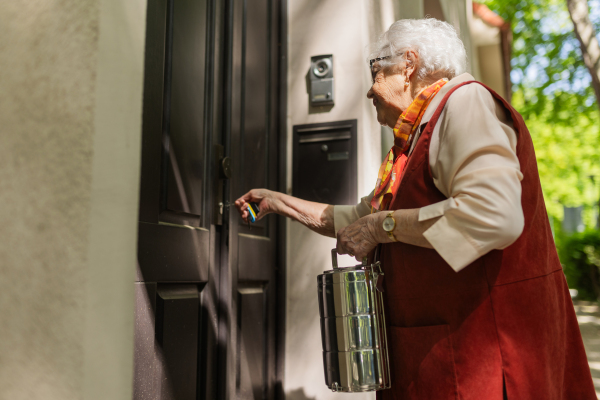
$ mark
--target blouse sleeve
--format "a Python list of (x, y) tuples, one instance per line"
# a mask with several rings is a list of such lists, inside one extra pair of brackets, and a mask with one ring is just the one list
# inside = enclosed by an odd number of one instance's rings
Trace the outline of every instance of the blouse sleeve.
[(334, 226), (336, 237), (339, 230), (351, 224), (360, 218), (371, 213), (371, 207), (370, 203), (373, 196), (373, 191), (367, 196), (363, 197), (358, 205), (334, 205)]
[(515, 132), (507, 122), (503, 108), (496, 103), (490, 93), (479, 84), (470, 84), (456, 90), (448, 101), (432, 135), (439, 134), (437, 142), (432, 138), (429, 160), (435, 185), (448, 198), (444, 201), (420, 208), (418, 220), (422, 221), (441, 216), (423, 235), (456, 272), (475, 260), (493, 249), (503, 249), (513, 243), (521, 234), (525, 223), (521, 203), (521, 182), (523, 178), (516, 152), (517, 137)]

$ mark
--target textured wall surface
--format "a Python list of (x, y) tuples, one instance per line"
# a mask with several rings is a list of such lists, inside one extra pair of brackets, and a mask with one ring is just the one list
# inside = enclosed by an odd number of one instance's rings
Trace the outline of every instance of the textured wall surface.
[(111, 0), (33, 0), (25, 2), (0, 2), (0, 237), (0, 399), (129, 399), (131, 395), (133, 312), (133, 281), (134, 277), (141, 112), (145, 2), (137, 0), (126, 2)]
[[(363, 0), (350, 2), (343, 0), (295, 0), (289, 2), (288, 27), (288, 157), (289, 185), (291, 185), (292, 131), (294, 125), (352, 119), (358, 119), (358, 192), (360, 197), (366, 195), (373, 189), (381, 159), (381, 132), (372, 103), (366, 96), (371, 78), (367, 62), (368, 46), (395, 21), (393, 0), (377, 1)], [(317, 275), (331, 268), (330, 250), (335, 246), (335, 240), (318, 235), (296, 222), (288, 222), (287, 292), (285, 388), (287, 400), (326, 399), (375, 399), (374, 393), (348, 395), (332, 393), (325, 385), (323, 367), (316, 280)], [(310, 68), (310, 56), (333, 53), (334, 61), (335, 91), (336, 104), (332, 107), (309, 107), (308, 93), (305, 78)], [(355, 261), (349, 257), (340, 257), (340, 265), (355, 265)]]

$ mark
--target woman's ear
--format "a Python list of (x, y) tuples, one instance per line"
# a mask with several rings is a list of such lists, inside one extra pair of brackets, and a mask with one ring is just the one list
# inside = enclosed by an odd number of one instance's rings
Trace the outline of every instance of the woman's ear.
[(417, 63), (418, 65), (419, 58), (418, 54), (412, 50), (407, 50), (405, 54), (406, 64), (406, 73), (408, 78), (411, 78), (416, 69)]

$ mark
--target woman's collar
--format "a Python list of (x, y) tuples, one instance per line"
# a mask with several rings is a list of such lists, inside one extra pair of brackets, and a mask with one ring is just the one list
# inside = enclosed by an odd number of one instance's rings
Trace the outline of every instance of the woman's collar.
[(455, 77), (445, 84), (431, 101), (420, 122), (421, 125), (428, 122), (446, 94), (454, 87), (464, 82), (470, 81), (475, 79), (470, 73), (464, 73)]

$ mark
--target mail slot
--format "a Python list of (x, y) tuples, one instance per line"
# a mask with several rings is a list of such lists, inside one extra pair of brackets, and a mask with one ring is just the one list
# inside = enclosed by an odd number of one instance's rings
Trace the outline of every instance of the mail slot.
[(357, 119), (314, 124), (299, 125), (293, 126), (293, 168), (292, 191), (294, 196), (307, 200), (330, 204), (357, 204)]

